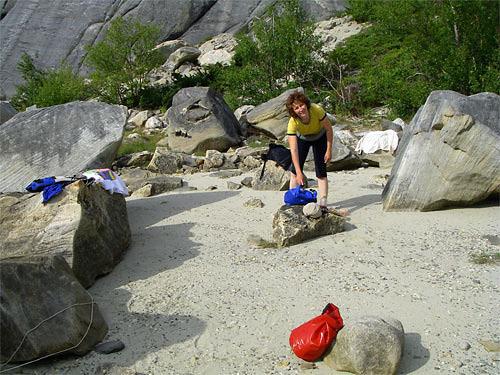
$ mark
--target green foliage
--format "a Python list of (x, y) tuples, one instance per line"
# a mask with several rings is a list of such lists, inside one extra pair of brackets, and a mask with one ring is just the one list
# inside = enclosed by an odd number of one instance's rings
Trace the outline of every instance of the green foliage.
[(310, 78), (317, 64), (317, 56), (320, 52), (322, 44), (319, 39), (313, 33), (313, 25), (311, 21), (307, 20), (298, 0), (280, 0), (270, 7), (262, 17), (254, 22), (250, 35), (242, 34), (237, 35), (238, 44), (236, 48), (233, 64), (227, 68), (217, 70), (214, 74), (215, 80), (214, 84), (215, 88), (224, 93), (225, 99), (232, 108), (245, 104), (258, 104), (280, 94), (285, 89), (290, 87), (305, 86), (311, 83)]
[[(165, 137), (165, 135), (161, 133), (149, 135), (142, 134), (140, 139), (132, 141), (126, 141), (121, 143), (119, 150), (118, 148), (117, 157), (119, 157), (138, 152), (147, 151), (154, 152), (158, 141)], [(126, 132), (125, 137), (131, 133), (133, 132)]]
[(499, 7), (495, 2), (486, 0), (403, 0), (382, 1), (351, 0), (349, 12), (358, 21), (369, 21), (374, 24), (369, 30), (348, 40), (345, 46), (334, 51), (328, 60), (344, 67), (346, 75), (343, 86), (354, 83), (360, 86), (356, 99), (361, 106), (389, 105), (394, 112), (402, 116), (414, 113), (432, 90), (445, 89), (452, 90), (468, 95), (483, 91), (500, 92), (500, 56), (498, 27)]
[(95, 70), (91, 73), (92, 82), (102, 100), (112, 103), (124, 104), (130, 106), (135, 106), (139, 104), (141, 91), (147, 86), (147, 73), (162, 63), (162, 57), (159, 51), (154, 49), (160, 33), (159, 27), (152, 25), (146, 25), (134, 20), (125, 20), (120, 17), (112, 21), (110, 27), (102, 41), (87, 47), (86, 63)]
[(192, 76), (181, 76), (177, 74), (173, 74), (173, 83), (166, 85), (144, 87), (139, 93), (138, 106), (143, 109), (167, 108), (171, 106), (173, 96), (182, 88), (200, 86), (209, 86), (213, 79), (212, 73), (208, 70)]
[(475, 264), (481, 265), (486, 264), (491, 265), (500, 264), (500, 252), (487, 253), (485, 252), (481, 252), (479, 253), (475, 253), (470, 255), (470, 261)]
[(82, 77), (80, 77), (73, 72), (70, 67), (64, 65), (54, 70), (44, 71), (36, 67), (31, 59), (27, 54), (23, 54), (18, 66), (25, 83), (17, 87), (15, 96), (12, 98), (12, 102), (16, 109), (22, 111), (33, 104), (39, 107), (46, 107), (78, 100), (86, 100), (89, 96), (89, 91)]

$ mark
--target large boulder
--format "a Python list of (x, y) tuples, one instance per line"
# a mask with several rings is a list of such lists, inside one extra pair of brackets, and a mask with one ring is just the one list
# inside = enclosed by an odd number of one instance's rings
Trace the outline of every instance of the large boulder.
[(90, 295), (76, 280), (69, 266), (61, 256), (43, 256), (41, 257), (15, 258), (0, 261), (0, 298), (2, 302), (0, 306), (0, 361), (4, 363), (24, 362), (60, 352), (82, 355), (88, 352), (105, 337), (108, 328), (96, 304)]
[(49, 176), (72, 176), (84, 170), (111, 166), (122, 140), (126, 123), (127, 113), (126, 107), (113, 105), (97, 102), (73, 102), (66, 104), (19, 113), (0, 127), (0, 192), (21, 192), (31, 182), (36, 179)]
[(207, 87), (192, 87), (182, 89), (173, 97), (172, 106), (167, 113), (168, 129), (168, 146), (172, 151), (183, 152), (188, 154), (205, 152), (212, 149), (223, 152), (240, 143), (239, 124), (234, 115), (220, 94)]
[(97, 277), (110, 272), (121, 259), (123, 253), (129, 246), (131, 235), (128, 221), (125, 198), (119, 194), (111, 194), (98, 185), (86, 186), (81, 180), (66, 187), (62, 193), (52, 199), (46, 204), (42, 204), (38, 194), (17, 194), (0, 196), (0, 259), (56, 254), (63, 256), (72, 269), (76, 277), (85, 288), (91, 286)]
[(164, 65), (164, 68), (171, 71), (174, 71), (183, 64), (187, 62), (196, 62), (198, 57), (200, 56), (201, 52), (198, 48), (190, 46), (183, 46), (178, 49), (171, 54), (170, 55)]
[[(0, 19), (0, 43), (2, 50), (0, 57), (0, 91), (11, 97), (15, 92), (15, 87), (23, 81), (16, 67), (24, 51), (34, 58), (35, 64), (43, 68), (53, 68), (59, 66), (63, 60), (84, 75), (89, 69), (83, 62), (85, 55), (85, 46), (100, 40), (108, 29), (111, 21), (120, 15), (126, 18), (132, 17), (142, 22), (156, 24), (160, 27), (161, 41), (179, 38), (193, 45), (225, 32), (233, 34), (245, 27), (254, 17), (262, 15), (267, 7), (272, 4), (274, 0), (136, 0), (93, 0), (77, 1), (55, 0), (24, 0), (20, 1), (8, 0), (2, 10), (4, 16)], [(325, 20), (338, 11), (345, 8), (346, 0), (300, 0), (305, 12), (314, 20)], [(78, 17), (68, 17), (68, 15), (78, 15)], [(6, 3), (0, 0), (0, 5)]]
[(11, 105), (9, 101), (0, 101), (0, 125), (4, 123), (17, 114), (17, 110)]
[(370, 316), (366, 316), (345, 324), (338, 334), (335, 342), (330, 351), (324, 358), (325, 363), (336, 370), (349, 372), (354, 374), (373, 375), (389, 375), (396, 374), (399, 366), (403, 351), (404, 345), (404, 331), (401, 322), (395, 319), (386, 319)]
[(330, 212), (324, 214), (319, 218), (309, 218), (304, 215), (302, 205), (288, 206), (283, 205), (275, 214), (273, 220), (273, 238), (279, 247), (290, 246), (301, 243), (307, 240), (322, 236), (338, 233), (344, 231), (345, 218)]
[(303, 88), (297, 88), (295, 89), (291, 89), (284, 92), (277, 97), (259, 105), (247, 112), (246, 117), (247, 120), (250, 125), (267, 135), (273, 138), (280, 140), (286, 135), (288, 123), (290, 116), (286, 108), (286, 100), (291, 93), (295, 91), (304, 92)]
[(483, 200), (500, 189), (500, 96), (492, 93), (482, 93), (470, 96), (466, 96), (450, 91), (436, 91), (431, 93), (423, 107), (421, 107), (410, 123), (404, 130), (390, 178), (383, 192), (383, 210), (411, 210), (426, 211), (440, 209), (449, 206), (467, 206)]

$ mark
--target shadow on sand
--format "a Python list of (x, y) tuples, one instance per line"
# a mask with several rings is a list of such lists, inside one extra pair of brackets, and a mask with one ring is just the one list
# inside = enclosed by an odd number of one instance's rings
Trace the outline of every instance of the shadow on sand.
[[(122, 260), (111, 273), (99, 279), (88, 291), (94, 296), (110, 328), (108, 335), (103, 341), (120, 339), (126, 345), (123, 351), (107, 355), (90, 352), (79, 360), (81, 371), (75, 369), (75, 356), (69, 355), (50, 358), (22, 368), (29, 373), (55, 373), (54, 368), (72, 367), (71, 373), (83, 373), (83, 366), (96, 368), (103, 363), (114, 363), (124, 367), (129, 367), (158, 351), (201, 335), (205, 329), (206, 323), (197, 317), (190, 315), (152, 313), (160, 308), (167, 310), (171, 290), (164, 290), (164, 300), (167, 304), (156, 305), (154, 300), (149, 308), (149, 301), (140, 300), (142, 312), (129, 311), (133, 303), (132, 293), (127, 290), (127, 286), (135, 281), (146, 280), (158, 274), (178, 267), (188, 260), (199, 255), (199, 244), (191, 240), (194, 223), (167, 224), (164, 220), (187, 210), (220, 201), (238, 194), (237, 192), (192, 192), (188, 193), (174, 193), (141, 199), (132, 199), (127, 202), (128, 217), (132, 234), (132, 242), (130, 248), (126, 251)], [(7, 373), (18, 374), (21, 368)]]
[(428, 349), (422, 346), (420, 334), (412, 332), (406, 332), (405, 335), (405, 339), (404, 350), (399, 369), (398, 374), (409, 374), (417, 370), (422, 367), (428, 362), (430, 357), (430, 353)]
[(380, 203), (382, 202), (382, 198), (380, 194), (368, 194), (336, 202), (332, 205), (348, 209), (351, 213), (363, 207), (373, 204)]

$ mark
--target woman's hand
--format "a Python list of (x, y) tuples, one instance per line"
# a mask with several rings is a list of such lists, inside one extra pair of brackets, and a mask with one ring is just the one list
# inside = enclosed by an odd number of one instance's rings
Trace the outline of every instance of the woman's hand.
[(305, 175), (301, 172), (297, 172), (296, 176), (296, 180), (297, 184), (303, 186), (304, 184), (305, 179)]
[(327, 148), (327, 150), (325, 154), (324, 159), (325, 164), (328, 163), (331, 159), (331, 149)]

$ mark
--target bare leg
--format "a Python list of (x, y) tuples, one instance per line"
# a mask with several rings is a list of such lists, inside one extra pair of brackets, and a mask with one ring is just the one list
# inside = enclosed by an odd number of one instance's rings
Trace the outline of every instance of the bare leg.
[[(318, 178), (319, 195), (320, 199), (320, 205), (326, 209), (327, 200), (328, 194), (328, 180), (325, 176), (324, 178)], [(341, 216), (347, 216), (349, 215), (349, 211), (345, 208), (341, 208), (337, 210), (334, 210), (335, 213)], [(325, 198), (323, 202), (322, 200), (323, 196)]]
[[(319, 195), (320, 201), (322, 205), (326, 206), (327, 202), (328, 192), (328, 181), (327, 177), (318, 177), (318, 181)], [(323, 198), (325, 198), (324, 202), (321, 202), (321, 198), (325, 197)]]

